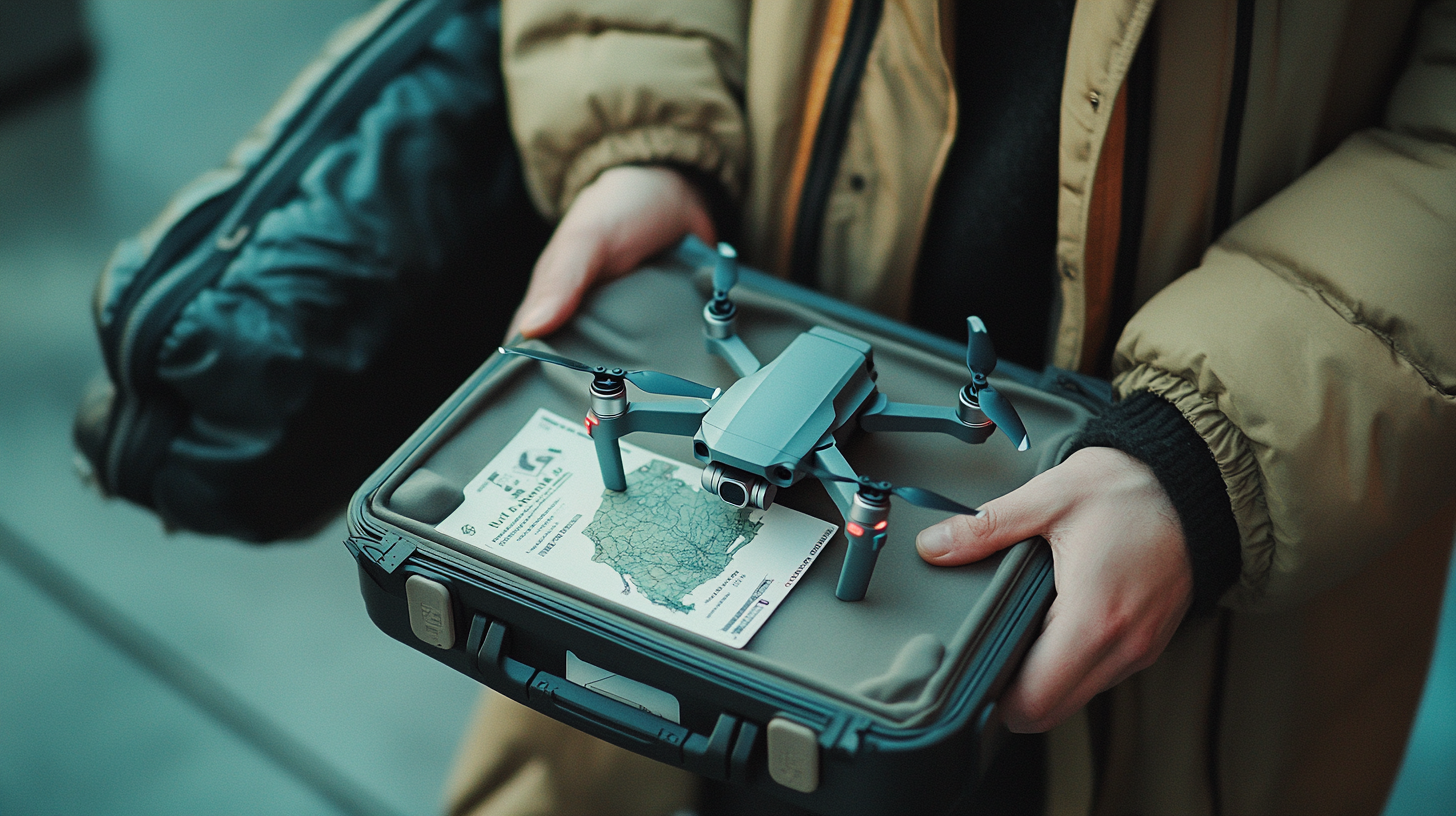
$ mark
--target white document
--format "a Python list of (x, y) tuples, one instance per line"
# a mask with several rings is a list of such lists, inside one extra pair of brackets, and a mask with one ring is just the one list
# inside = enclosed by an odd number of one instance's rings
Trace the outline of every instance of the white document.
[(700, 469), (620, 442), (628, 489), (622, 493), (605, 492), (593, 443), (584, 426), (541, 409), (464, 489), (464, 502), (435, 529), (454, 538), (627, 607), (736, 648), (744, 647), (795, 585), (839, 528), (778, 504), (766, 511), (734, 509), (700, 487)]

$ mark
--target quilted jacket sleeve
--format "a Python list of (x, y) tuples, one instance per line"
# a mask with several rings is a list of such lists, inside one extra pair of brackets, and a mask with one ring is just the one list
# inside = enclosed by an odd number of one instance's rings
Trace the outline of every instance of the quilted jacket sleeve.
[(1241, 220), (1207, 251), (1200, 266), (1154, 297), (1131, 321), (1116, 351), (1120, 393), (1151, 390), (1177, 405), (1209, 444), (1227, 485), (1243, 543), (1242, 576), (1223, 602), (1240, 609), (1279, 609), (1343, 580), (1419, 524), (1456, 489), (1456, 1), (1431, 3), (1422, 19), (1411, 63), (1391, 95), (1383, 127), (1356, 133), (1299, 180)]
[(622, 164), (656, 162), (686, 165), (720, 181), (731, 195), (739, 193), (747, 159), (747, 140), (742, 107), (748, 10), (746, 0), (505, 0), (503, 8), (503, 62), (515, 139), (522, 153), (528, 188), (538, 209), (549, 218), (559, 218), (581, 190), (605, 169)]

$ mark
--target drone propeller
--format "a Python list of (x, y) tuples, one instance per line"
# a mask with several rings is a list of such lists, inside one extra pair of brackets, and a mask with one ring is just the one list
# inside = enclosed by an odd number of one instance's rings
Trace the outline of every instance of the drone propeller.
[(976, 515), (978, 511), (930, 490), (922, 488), (893, 486), (889, 481), (875, 481), (863, 476), (856, 478), (848, 477), (833, 473), (813, 465), (806, 465), (805, 469), (811, 475), (822, 480), (859, 484), (862, 489), (894, 495), (920, 507), (964, 515)]
[(987, 378), (996, 368), (997, 356), (984, 323), (977, 317), (971, 316), (967, 318), (968, 338), (966, 364), (972, 376), (970, 387), (982, 412), (1008, 435), (1017, 446), (1017, 451), (1025, 451), (1029, 446), (1029, 438), (1024, 425), (1011, 402), (991, 385)]
[(998, 358), (986, 327), (979, 317), (969, 315), (967, 319), (968, 329), (968, 340), (966, 364), (973, 374), (978, 373), (988, 377), (994, 370), (998, 362)]
[(553, 353), (518, 347), (500, 347), (500, 353), (522, 356), (586, 373), (626, 379), (643, 391), (659, 395), (709, 399), (717, 396), (718, 390), (677, 376), (649, 370), (628, 371), (620, 368), (608, 368), (601, 366), (591, 366)]
[(718, 258), (714, 268), (712, 280), (715, 298), (723, 298), (737, 284), (739, 275), (736, 250), (729, 244), (720, 242), (717, 247)]

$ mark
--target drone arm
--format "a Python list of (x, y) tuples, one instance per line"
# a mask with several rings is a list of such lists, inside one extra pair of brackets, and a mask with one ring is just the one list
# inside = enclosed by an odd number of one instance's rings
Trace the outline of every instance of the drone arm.
[(656, 433), (683, 436), (693, 436), (699, 430), (702, 418), (711, 407), (706, 401), (688, 401), (631, 403), (625, 413), (615, 421), (623, 428), (618, 435), (636, 432)]
[[(816, 450), (814, 454), (814, 464), (821, 469), (852, 480), (858, 480), (858, 475), (835, 445), (831, 445), (825, 448)], [(828, 479), (819, 480), (845, 519), (849, 517), (858, 485), (854, 482), (840, 482)]]
[(978, 444), (987, 440), (995, 430), (995, 425), (989, 422), (982, 425), (967, 425), (961, 421), (955, 409), (949, 407), (893, 402), (881, 394), (874, 405), (860, 417), (860, 427), (867, 432), (903, 431), (922, 432), (937, 432), (952, 436), (966, 443)]
[(761, 368), (761, 363), (740, 337), (735, 334), (724, 338), (717, 338), (710, 336), (705, 336), (705, 343), (708, 351), (724, 359), (740, 378), (751, 375)]
[(587, 419), (593, 438), (616, 440), (630, 433), (639, 432), (657, 433), (690, 437), (696, 433), (710, 405), (702, 401), (682, 402), (668, 402), (630, 403), (622, 413), (611, 416), (602, 416), (592, 413)]
[(702, 418), (711, 406), (701, 401), (678, 402), (629, 403), (623, 413), (603, 418), (593, 413), (588, 415), (587, 424), (595, 446), (605, 487), (610, 491), (620, 492), (626, 489), (625, 474), (618, 440), (624, 435), (638, 431), (683, 436), (691, 436), (697, 432)]

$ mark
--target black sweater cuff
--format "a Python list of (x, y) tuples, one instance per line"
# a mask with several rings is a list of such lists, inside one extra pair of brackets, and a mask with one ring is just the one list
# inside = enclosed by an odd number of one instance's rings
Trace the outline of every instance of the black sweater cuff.
[(1114, 404), (1087, 424), (1073, 448), (1106, 447), (1118, 449), (1148, 465), (1166, 492), (1180, 519), (1193, 573), (1194, 613), (1211, 612), (1221, 595), (1238, 579), (1242, 563), (1238, 530), (1221, 473), (1206, 443), (1175, 405), (1149, 392), (1139, 391)]

